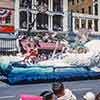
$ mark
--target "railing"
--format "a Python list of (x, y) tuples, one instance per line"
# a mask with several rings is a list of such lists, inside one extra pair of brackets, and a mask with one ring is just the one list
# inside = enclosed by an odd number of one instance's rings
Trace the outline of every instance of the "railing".
[(0, 33), (0, 55), (6, 55), (15, 54), (13, 53), (17, 52), (16, 41), (16, 39), (14, 35), (5, 33)]

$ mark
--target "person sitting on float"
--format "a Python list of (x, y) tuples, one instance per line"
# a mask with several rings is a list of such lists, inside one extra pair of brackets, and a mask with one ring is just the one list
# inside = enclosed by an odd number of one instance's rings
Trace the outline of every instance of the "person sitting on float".
[(22, 54), (25, 56), (25, 57), (23, 61), (26, 62), (27, 61), (28, 62), (30, 58), (33, 62), (37, 57), (38, 55), (37, 43), (34, 42), (36, 41), (32, 41), (34, 40), (29, 37), (25, 36), (23, 36), (23, 37), (20, 41), (22, 51), (21, 49)]

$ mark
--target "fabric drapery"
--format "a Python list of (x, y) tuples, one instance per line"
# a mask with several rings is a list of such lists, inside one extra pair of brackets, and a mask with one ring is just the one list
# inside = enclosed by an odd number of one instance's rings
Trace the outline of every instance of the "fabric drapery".
[(6, 20), (6, 17), (10, 15), (11, 15), (11, 11), (7, 9), (0, 9), (0, 20)]

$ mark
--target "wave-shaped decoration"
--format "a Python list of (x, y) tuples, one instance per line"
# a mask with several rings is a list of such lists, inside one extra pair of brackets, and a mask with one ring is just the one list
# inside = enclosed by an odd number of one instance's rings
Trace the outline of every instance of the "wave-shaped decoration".
[(82, 79), (90, 77), (95, 77), (100, 76), (100, 72), (96, 72), (90, 69), (90, 70), (85, 69), (87, 68), (79, 67), (71, 68), (63, 67), (63, 68), (61, 67), (55, 68), (52, 66), (44, 67), (46, 66), (36, 66), (36, 65), (28, 67), (22, 67), (12, 66), (8, 64), (8, 68), (7, 65), (3, 65), (5, 64), (1, 65), (3, 69), (3, 66), (5, 67), (6, 66), (6, 68), (4, 68), (5, 73), (7, 74), (6, 76), (9, 82), (12, 84), (24, 81), (28, 81), (39, 80), (51, 80), (56, 79), (54, 80), (63, 79), (69, 79), (67, 80), (71, 79), (78, 78)]

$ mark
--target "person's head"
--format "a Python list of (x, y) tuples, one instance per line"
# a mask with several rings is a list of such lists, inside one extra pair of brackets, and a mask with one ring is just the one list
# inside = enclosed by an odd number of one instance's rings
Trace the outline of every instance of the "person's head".
[(54, 100), (53, 92), (49, 91), (45, 91), (43, 92), (39, 95), (43, 97), (43, 100)]
[(100, 94), (99, 92), (96, 96), (95, 100), (100, 100)]
[(64, 90), (64, 85), (60, 82), (56, 82), (52, 84), (52, 89), (54, 93), (57, 97), (60, 97), (65, 95)]
[(95, 94), (91, 92), (88, 92), (83, 96), (84, 100), (95, 100)]

